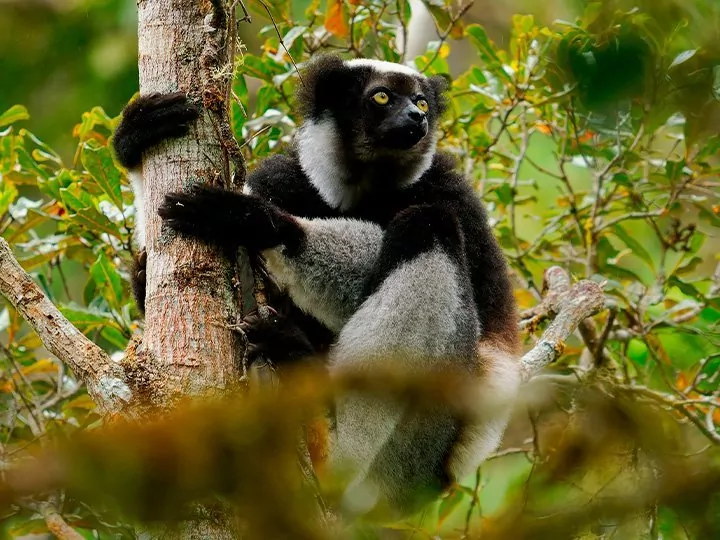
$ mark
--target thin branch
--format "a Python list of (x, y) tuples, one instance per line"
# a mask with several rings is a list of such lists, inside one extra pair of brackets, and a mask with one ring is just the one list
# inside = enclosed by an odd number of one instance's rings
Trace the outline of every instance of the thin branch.
[(0, 237), (0, 293), (10, 302), (37, 333), (46, 348), (74, 371), (75, 375), (87, 385), (88, 391), (102, 412), (115, 413), (123, 411), (130, 400), (132, 393), (126, 382), (125, 373), (121, 366), (111, 360), (107, 354), (78, 330), (70, 322), (45, 295), (32, 279), (22, 268), (15, 258), (7, 242)]
[(261, 4), (267, 13), (271, 21), (278, 36), (279, 42), (283, 48), (290, 59), (295, 69), (301, 84), (305, 87), (304, 81), (301, 76), (300, 71), (294, 59), (286, 46), (272, 14), (269, 8), (265, 2), (261, 0), (259, 0)]

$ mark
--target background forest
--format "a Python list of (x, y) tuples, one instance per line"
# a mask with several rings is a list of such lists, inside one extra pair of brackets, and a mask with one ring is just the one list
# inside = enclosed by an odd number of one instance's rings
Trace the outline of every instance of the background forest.
[[(720, 133), (720, 5), (714, 0), (513, 1), (491, 6), (479, 1), (330, 0), (297, 2), (270, 0), (237, 5), (238, 39), (230, 122), (248, 167), (287, 145), (298, 120), (294, 107), (298, 65), (323, 51), (410, 63), (426, 74), (447, 74), (452, 83), (439, 147), (453, 154), (483, 199), (512, 268), (526, 351), (537, 351), (556, 314), (586, 300), (575, 287), (586, 279), (602, 287), (605, 305), (553, 348), (557, 361), (527, 383), (502, 448), (470, 478), (413, 519), (385, 526), (422, 538), (706, 539), (720, 537)], [(0, 234), (24, 269), (73, 325), (118, 361), (144, 325), (128, 287), (135, 211), (126, 173), (113, 162), (110, 138), (123, 105), (138, 91), (136, 6), (123, 0), (0, 0)], [(322, 538), (321, 526), (310, 522), (297, 490), (267, 478), (292, 479), (293, 457), (264, 441), (246, 441), (241, 435), (266, 420), (248, 403), (246, 416), (185, 413), (153, 429), (86, 438), (106, 422), (78, 378), (49, 351), (13, 305), (0, 299), (0, 474), (1, 538), (135, 538), (138, 522), (180, 520), (183, 503), (222, 491), (249, 513), (256, 512), (267, 539), (294, 529), (299, 537)], [(240, 434), (222, 443), (245, 446), (254, 471), (248, 476), (241, 465), (211, 458), (215, 434), (232, 429)], [(27, 466), (30, 477), (40, 470), (65, 471), (23, 491), (7, 479), (14, 468)], [(152, 455), (152, 448), (164, 443), (179, 469), (166, 472), (167, 455)], [(282, 403), (263, 403), (265, 413), (283, 414)], [(38, 465), (27, 465), (39, 451), (55, 457)], [(186, 450), (201, 434), (209, 451)], [(379, 535), (357, 524), (356, 537)]]

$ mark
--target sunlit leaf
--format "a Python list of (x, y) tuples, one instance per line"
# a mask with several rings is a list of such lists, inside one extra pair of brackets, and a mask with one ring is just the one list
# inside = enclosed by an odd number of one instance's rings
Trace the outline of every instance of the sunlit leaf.
[(7, 110), (0, 114), (0, 127), (2, 127), (22, 120), (26, 120), (30, 118), (29, 114), (27, 110), (24, 106), (20, 105), (14, 105)]
[(676, 56), (668, 68), (672, 68), (681, 64), (687, 61), (691, 58), (697, 53), (697, 49), (687, 50), (682, 52)]
[(82, 163), (97, 183), (108, 196), (115, 206), (120, 209), (122, 208), (121, 189), (121, 175), (115, 166), (109, 148), (87, 143), (83, 145), (81, 156)]

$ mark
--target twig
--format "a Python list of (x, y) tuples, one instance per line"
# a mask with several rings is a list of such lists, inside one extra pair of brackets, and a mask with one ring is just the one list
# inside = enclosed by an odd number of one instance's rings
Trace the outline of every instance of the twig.
[(249, 12), (248, 11), (242, 0), (237, 0), (232, 4), (231, 8), (234, 12), (235, 5), (239, 3), (240, 6), (243, 12), (243, 18), (238, 21), (239, 22), (243, 22), (252, 23), (252, 19)]
[(304, 81), (301, 76), (300, 71), (294, 59), (286, 46), (272, 14), (268, 6), (263, 0), (259, 0), (261, 4), (267, 13), (273, 25), (278, 36), (279, 42), (283, 48), (290, 59), (298, 75), (298, 77), (302, 86), (305, 86)]
[(421, 71), (422, 74), (430, 67), (439, 56), (441, 51), (442, 46), (446, 41), (457, 23), (468, 10), (473, 6), (475, 0), (471, 0), (458, 11), (458, 13), (450, 18), (450, 22), (447, 29), (443, 31), (443, 33), (438, 35), (440, 39), (436, 50), (433, 56)]

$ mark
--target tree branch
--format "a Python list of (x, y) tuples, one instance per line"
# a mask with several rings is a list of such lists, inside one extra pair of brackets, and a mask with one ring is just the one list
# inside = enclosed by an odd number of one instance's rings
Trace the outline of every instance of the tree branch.
[(533, 328), (540, 321), (553, 316), (554, 318), (534, 347), (522, 357), (521, 372), (523, 380), (527, 381), (536, 373), (557, 359), (563, 352), (566, 340), (582, 321), (603, 309), (604, 305), (604, 296), (601, 286), (593, 281), (582, 280), (571, 286), (569, 276), (566, 271), (554, 265), (544, 273), (544, 284), (545, 298), (540, 305), (525, 313), (521, 320), (521, 326)]
[(48, 529), (54, 536), (60, 540), (84, 540), (84, 537), (68, 524), (55, 507), (49, 503), (42, 503), (40, 506), (39, 511), (45, 521)]
[(0, 237), (0, 292), (18, 311), (32, 328), (36, 331), (46, 348), (74, 371), (75, 375), (86, 384), (89, 394), (103, 413), (118, 413), (124, 410), (133, 395), (128, 386), (123, 368), (112, 360), (103, 350), (91, 341), (76, 328), (72, 324), (45, 295), (38, 286), (19, 264), (13, 254), (8, 243)]

